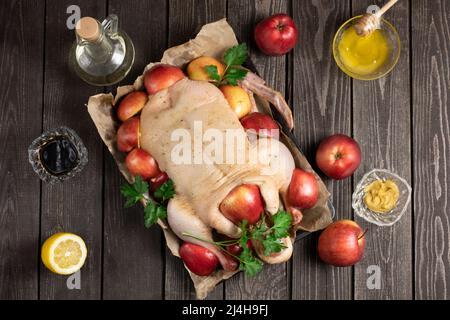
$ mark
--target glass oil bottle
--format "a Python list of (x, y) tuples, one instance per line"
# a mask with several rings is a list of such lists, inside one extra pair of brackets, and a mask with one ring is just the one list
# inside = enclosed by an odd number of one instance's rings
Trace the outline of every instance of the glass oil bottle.
[(101, 86), (105, 86), (112, 85), (119, 82), (127, 75), (131, 68), (134, 61), (135, 53), (133, 43), (126, 33), (118, 28), (118, 16), (113, 14), (107, 17), (102, 23), (91, 17), (84, 17), (79, 20), (75, 28), (76, 40), (70, 51), (69, 62), (72, 68), (80, 78), (92, 85)]

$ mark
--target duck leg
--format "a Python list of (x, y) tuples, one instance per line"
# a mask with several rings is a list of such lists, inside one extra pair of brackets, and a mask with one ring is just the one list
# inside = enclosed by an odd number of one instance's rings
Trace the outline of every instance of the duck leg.
[(218, 232), (231, 238), (239, 238), (241, 235), (241, 229), (232, 222), (225, 217), (220, 211), (217, 204), (209, 210), (208, 218), (209, 216), (209, 225)]
[(237, 267), (236, 261), (230, 256), (224, 252), (211, 242), (213, 241), (211, 228), (205, 225), (201, 219), (197, 216), (192, 208), (185, 198), (177, 195), (169, 201), (167, 209), (167, 216), (168, 222), (173, 232), (181, 239), (187, 242), (199, 245), (213, 252), (217, 257), (224, 270), (229, 271), (234, 271)]

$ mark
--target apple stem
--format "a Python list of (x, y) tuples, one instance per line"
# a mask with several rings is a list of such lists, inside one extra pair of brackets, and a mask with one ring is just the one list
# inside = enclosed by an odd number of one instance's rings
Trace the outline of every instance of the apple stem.
[(365, 235), (368, 231), (368, 228), (366, 228), (361, 236), (358, 237), (358, 241), (365, 236)]
[(283, 25), (285, 24), (279, 23), (277, 26), (277, 30), (281, 32), (282, 31), (283, 31), (285, 26)]

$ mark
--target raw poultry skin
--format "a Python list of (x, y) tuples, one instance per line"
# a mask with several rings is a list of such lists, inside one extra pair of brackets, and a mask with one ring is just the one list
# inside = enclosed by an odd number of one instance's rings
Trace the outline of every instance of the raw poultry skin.
[[(219, 211), (219, 204), (233, 188), (244, 183), (252, 183), (258, 185), (265, 203), (266, 210), (273, 214), (278, 211), (280, 203), (279, 191), (284, 192), (289, 183), (294, 164), (293, 160), (288, 159), (287, 172), (276, 172), (269, 175), (261, 175), (262, 170), (267, 169), (268, 165), (249, 163), (248, 154), (255, 151), (255, 147), (249, 143), (246, 133), (238, 119), (217, 87), (205, 81), (194, 81), (186, 78), (150, 97), (141, 114), (141, 147), (155, 158), (161, 170), (166, 172), (175, 184), (176, 195), (168, 204), (168, 223), (177, 236), (186, 241), (193, 242), (211, 249), (218, 257), (225, 270), (233, 269), (228, 259), (220, 250), (183, 234), (189, 233), (203, 239), (212, 240), (211, 228), (222, 234), (237, 239), (242, 231)], [(226, 129), (235, 129), (235, 133), (245, 142), (244, 148), (246, 156), (244, 163), (205, 163), (175, 164), (171, 158), (173, 150), (181, 142), (178, 140), (172, 141), (171, 135), (174, 130), (182, 128), (190, 132), (192, 157), (194, 148), (194, 121), (201, 121), (203, 133), (208, 129), (217, 129), (224, 133)], [(223, 156), (233, 151), (231, 146), (223, 143)], [(280, 143), (287, 158), (293, 158), (286, 147)], [(203, 141), (203, 152), (210, 142)]]

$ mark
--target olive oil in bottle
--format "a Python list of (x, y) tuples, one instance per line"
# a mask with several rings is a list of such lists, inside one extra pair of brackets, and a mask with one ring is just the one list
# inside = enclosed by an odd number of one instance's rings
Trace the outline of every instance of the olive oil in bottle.
[(134, 61), (135, 53), (133, 43), (126, 33), (118, 28), (118, 16), (113, 14), (107, 17), (102, 23), (91, 17), (84, 17), (79, 20), (75, 28), (76, 40), (70, 51), (69, 62), (71, 66), (80, 78), (92, 85), (103, 86), (111, 85), (117, 83), (125, 77), (130, 70)]

